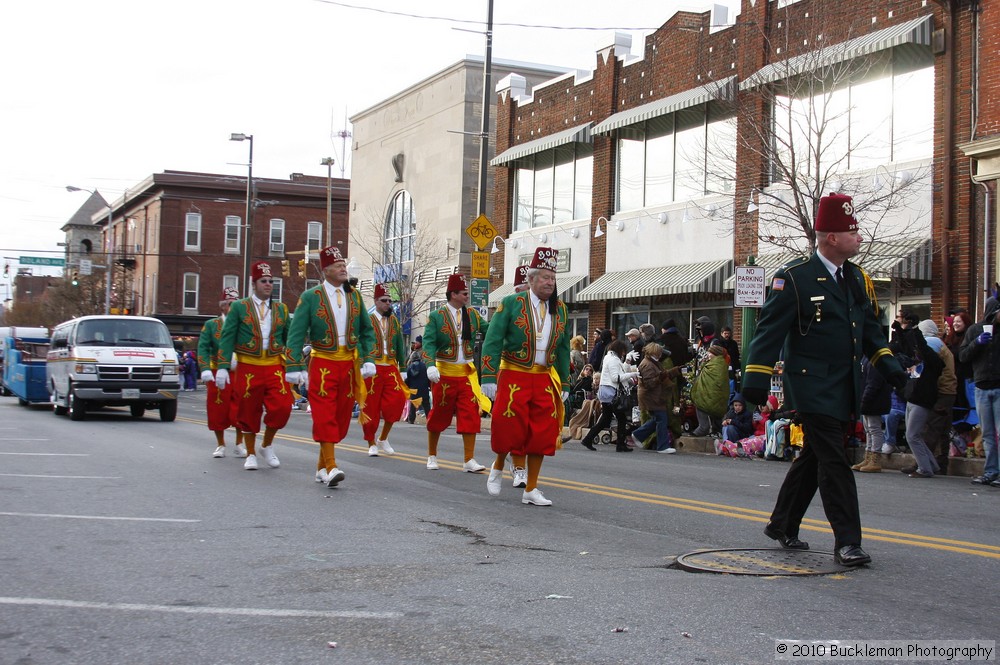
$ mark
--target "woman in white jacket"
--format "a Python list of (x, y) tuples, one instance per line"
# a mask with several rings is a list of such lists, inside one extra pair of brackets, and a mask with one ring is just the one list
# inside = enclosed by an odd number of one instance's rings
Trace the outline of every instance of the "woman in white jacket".
[(639, 374), (623, 362), (630, 346), (624, 340), (616, 340), (609, 345), (607, 353), (603, 359), (600, 383), (597, 397), (602, 407), (599, 420), (580, 443), (590, 450), (596, 450), (592, 442), (600, 432), (609, 426), (613, 417), (617, 417), (617, 431), (616, 452), (632, 452), (626, 444), (625, 425), (632, 416), (624, 410), (617, 412), (611, 406), (620, 385), (627, 385), (638, 378)]

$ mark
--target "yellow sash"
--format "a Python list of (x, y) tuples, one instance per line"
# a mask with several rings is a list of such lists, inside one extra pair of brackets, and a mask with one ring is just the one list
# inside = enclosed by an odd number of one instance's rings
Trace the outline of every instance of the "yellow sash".
[(464, 377), (468, 378), (470, 385), (479, 405), (481, 411), (491, 412), (492, 407), (492, 403), (489, 398), (482, 394), (475, 365), (471, 362), (464, 364), (441, 362), (436, 365), (441, 375), (449, 377)]
[(333, 361), (353, 361), (354, 365), (353, 371), (354, 393), (354, 397), (359, 406), (359, 414), (358, 419), (359, 423), (364, 424), (370, 420), (370, 416), (364, 413), (365, 405), (368, 393), (365, 381), (361, 376), (360, 365), (361, 367), (361, 361), (357, 354), (356, 349), (340, 349), (331, 352), (327, 352), (311, 349), (310, 356)]
[(501, 359), (500, 371), (505, 371), (518, 372), (530, 374), (548, 374), (554, 391), (553, 396), (556, 416), (560, 425), (559, 433), (556, 440), (556, 449), (562, 449), (562, 425), (565, 421), (565, 406), (561, 398), (562, 394), (562, 385), (561, 380), (555, 367), (547, 367), (535, 364), (528, 368), (518, 366)]
[(283, 364), (282, 356), (278, 355), (266, 355), (262, 357), (252, 356), (241, 354), (236, 354), (238, 362), (256, 366), (271, 366)]

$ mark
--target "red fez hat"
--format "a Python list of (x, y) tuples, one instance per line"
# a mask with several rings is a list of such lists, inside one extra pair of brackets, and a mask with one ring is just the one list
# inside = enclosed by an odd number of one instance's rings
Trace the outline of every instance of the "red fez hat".
[(858, 230), (858, 223), (854, 215), (854, 208), (851, 196), (841, 194), (832, 193), (827, 196), (821, 198), (815, 224), (815, 230), (819, 232), (845, 232)]
[(540, 269), (549, 270), (555, 272), (557, 264), (558, 254), (558, 250), (546, 247), (538, 247), (535, 251), (534, 255), (529, 266), (532, 269)]
[(374, 288), (374, 299), (379, 299), (388, 296), (387, 290), (383, 284), (376, 284)]
[(251, 273), (252, 281), (255, 282), (264, 277), (272, 277), (272, 273), (270, 265), (266, 262), (261, 261), (253, 265)]
[(329, 246), (320, 251), (320, 256), (321, 270), (337, 262), (344, 262), (345, 260), (339, 249), (335, 246)]
[(515, 288), (522, 285), (526, 283), (527, 279), (528, 265), (520, 265), (515, 269), (514, 278), (514, 283), (513, 285)]
[(453, 274), (449, 276), (446, 289), (447, 292), (468, 290), (468, 286), (464, 276), (460, 274)]
[(239, 299), (239, 295), (237, 289), (231, 286), (224, 288), (222, 295), (221, 301), (234, 301)]

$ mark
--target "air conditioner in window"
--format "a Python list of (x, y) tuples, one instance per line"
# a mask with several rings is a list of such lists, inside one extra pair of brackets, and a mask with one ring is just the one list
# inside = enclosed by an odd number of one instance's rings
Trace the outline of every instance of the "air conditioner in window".
[(284, 243), (276, 243), (272, 242), (270, 245), (270, 251), (272, 254), (277, 253), (279, 254), (284, 253)]

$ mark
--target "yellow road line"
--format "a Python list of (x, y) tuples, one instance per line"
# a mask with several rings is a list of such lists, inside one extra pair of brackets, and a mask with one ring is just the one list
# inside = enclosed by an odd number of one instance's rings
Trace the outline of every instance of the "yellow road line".
[[(770, 513), (765, 511), (742, 507), (669, 496), (552, 477), (542, 476), (538, 484), (613, 498), (762, 523), (766, 523)], [(1000, 546), (880, 529), (864, 528), (863, 532), (866, 539), (914, 546), (937, 550), (967, 554), (1000, 560)], [(833, 533), (825, 520), (803, 519), (801, 529), (826, 534)], [(426, 456), (396, 452), (391, 458), (414, 463), (425, 464)], [(313, 439), (278, 432), (275, 438), (300, 443), (318, 445)], [(367, 446), (342, 443), (337, 444), (338, 450), (367, 454)], [(462, 464), (439, 460), (442, 469), (461, 470)], [(205, 426), (207, 421), (179, 417), (176, 420)]]

